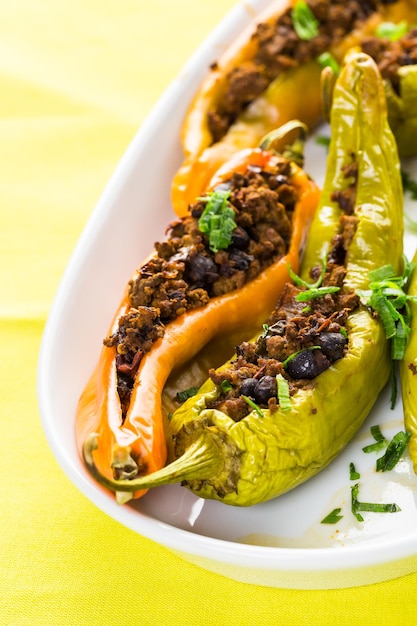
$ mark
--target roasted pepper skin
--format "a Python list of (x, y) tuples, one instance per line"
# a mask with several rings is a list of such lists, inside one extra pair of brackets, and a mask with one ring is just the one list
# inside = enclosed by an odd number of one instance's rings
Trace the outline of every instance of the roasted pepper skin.
[(391, 127), (395, 135), (400, 155), (405, 158), (414, 156), (416, 155), (417, 135), (417, 116), (415, 104), (416, 103), (417, 81), (417, 65), (403, 66), (398, 70), (399, 78), (399, 93), (396, 93), (389, 82), (385, 80), (385, 89), (388, 105), (390, 127)]
[[(240, 289), (212, 298), (207, 305), (186, 312), (166, 326), (164, 334), (143, 357), (136, 375), (127, 414), (123, 421), (120, 400), (117, 391), (116, 347), (103, 347), (97, 366), (79, 401), (76, 419), (76, 436), (81, 455), (84, 443), (93, 432), (97, 438), (97, 444), (94, 454), (94, 461), (102, 476), (112, 480), (114, 467), (123, 475), (134, 472), (135, 458), (147, 465), (147, 472), (154, 472), (165, 465), (167, 453), (164, 425), (163, 391), (166, 382), (172, 372), (193, 357), (217, 335), (236, 334), (236, 329), (240, 330), (240, 340), (256, 329), (274, 305), (277, 297), (288, 278), (288, 264), (298, 271), (299, 261), (304, 251), (308, 232), (320, 195), (319, 187), (293, 162), (290, 182), (298, 191), (299, 197), (294, 209), (290, 247), (286, 255), (280, 258)], [(217, 172), (208, 188), (210, 190), (236, 172), (242, 171), (249, 166), (267, 167), (277, 156), (274, 152), (258, 149), (240, 151)], [(110, 328), (110, 336), (117, 327), (119, 318), (127, 311), (129, 304), (126, 294)], [(143, 496), (144, 490), (137, 490), (135, 497)]]
[[(281, 73), (256, 100), (248, 106), (231, 126), (223, 138), (214, 143), (207, 122), (208, 111), (223, 97), (228, 72), (242, 62), (250, 60), (254, 57), (256, 50), (251, 27), (236, 40), (213, 67), (194, 97), (184, 121), (181, 134), (184, 160), (173, 180), (171, 192), (174, 209), (178, 215), (185, 215), (189, 203), (201, 193), (213, 173), (223, 161), (242, 148), (256, 146), (264, 135), (291, 119), (297, 118), (312, 129), (322, 121), (320, 78), (321, 69), (318, 62), (312, 61)], [(417, 87), (417, 76), (411, 66), (400, 69), (402, 93), (396, 94), (388, 83), (385, 91), (389, 97), (389, 119), (397, 139), (400, 152), (403, 156), (414, 155), (416, 151), (417, 123), (414, 104)], [(392, 3), (380, 3), (379, 10), (357, 29), (353, 31), (342, 41), (329, 50), (340, 64), (349, 49), (360, 47), (361, 39), (374, 33), (377, 26), (383, 21), (399, 22), (405, 18), (411, 24), (417, 20), (417, 0), (399, 0)], [(266, 10), (256, 18), (258, 22), (272, 22), (290, 6), (295, 4), (297, 0), (276, 0), (269, 4)]]
[[(411, 434), (408, 446), (409, 452), (413, 465), (415, 473), (417, 474), (417, 303), (410, 300), (410, 305), (412, 317), (411, 326), (411, 334), (400, 368), (402, 399), (404, 415), (404, 422), (405, 430)], [(408, 291), (409, 295), (417, 296), (417, 269), (414, 269), (413, 275), (411, 281)], [(412, 261), (417, 264), (417, 251)]]
[[(312, 386), (297, 391), (291, 398), (291, 410), (262, 410), (262, 417), (255, 409), (237, 423), (219, 410), (206, 408), (206, 403), (218, 395), (220, 391), (210, 379), (204, 384), (195, 397), (189, 399), (173, 414), (168, 433), (169, 456), (172, 463), (153, 475), (143, 478), (105, 483), (109, 488), (130, 491), (139, 486), (150, 487), (179, 481), (201, 497), (220, 500), (226, 504), (248, 506), (273, 498), (295, 487), (317, 473), (335, 458), (359, 429), (389, 377), (391, 364), (389, 349), (381, 322), (366, 308), (360, 307), (349, 315), (347, 323), (348, 350), (344, 357), (314, 379)], [(382, 82), (376, 66), (370, 57), (360, 54), (350, 60), (343, 70), (336, 84), (331, 118), (332, 138), (323, 195), (310, 232), (302, 273), (307, 278), (310, 268), (319, 265), (331, 239), (338, 231), (340, 208), (331, 198), (332, 191), (347, 185), (343, 170), (353, 152), (359, 168), (355, 209), (358, 220), (357, 230), (347, 254), (345, 284), (351, 288), (367, 287), (369, 271), (389, 262), (399, 270), (402, 256), (402, 197), (399, 164), (395, 141), (389, 128)], [(86, 462), (94, 473), (92, 454), (95, 442), (91, 441), (85, 451)]]

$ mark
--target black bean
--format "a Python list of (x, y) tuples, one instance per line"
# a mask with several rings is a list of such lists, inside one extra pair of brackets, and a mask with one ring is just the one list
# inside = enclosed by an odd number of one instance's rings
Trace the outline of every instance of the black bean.
[(257, 403), (267, 405), (269, 399), (277, 396), (277, 385), (276, 378), (272, 376), (264, 376), (258, 380), (256, 386), (254, 390), (254, 398)]
[(257, 383), (256, 379), (252, 378), (245, 378), (242, 382), (241, 388), (240, 389), (240, 393), (243, 395), (247, 396), (254, 397), (254, 391), (256, 387)]
[(320, 333), (317, 344), (321, 346), (322, 351), (331, 361), (335, 361), (343, 357), (345, 345), (346, 345), (346, 339), (341, 333), (333, 332), (327, 333)]
[(212, 276), (217, 274), (217, 267), (215, 263), (211, 258), (199, 253), (198, 254), (188, 259), (186, 273), (187, 277), (194, 283), (200, 283), (206, 281), (208, 275)]
[(318, 350), (304, 350), (293, 357), (288, 363), (286, 368), (287, 373), (294, 379), (312, 379), (319, 375), (323, 371), (329, 367), (330, 362), (322, 352), (323, 351), (316, 349)]
[(243, 228), (238, 226), (233, 230), (232, 235), (232, 246), (240, 250), (246, 249), (250, 242), (250, 238), (247, 232)]
[(230, 253), (229, 260), (233, 262), (234, 268), (241, 271), (247, 271), (250, 267), (251, 263), (253, 260), (253, 256), (245, 253), (241, 251), (234, 251)]

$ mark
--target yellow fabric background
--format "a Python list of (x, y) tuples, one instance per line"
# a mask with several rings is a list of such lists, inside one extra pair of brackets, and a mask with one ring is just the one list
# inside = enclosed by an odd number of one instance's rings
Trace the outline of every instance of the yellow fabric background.
[(35, 383), (38, 353), (44, 323), (60, 279), (78, 237), (112, 171), (144, 117), (196, 47), (236, 0), (120, 0), (0, 0), (0, 267), (1, 277), (0, 444), (1, 448), (0, 623), (7, 625), (129, 625), (284, 624), (289, 625), (414, 624), (417, 574), (369, 587), (328, 591), (279, 590), (245, 585), (201, 570), (109, 519), (80, 494), (59, 468), (45, 440), (38, 413)]

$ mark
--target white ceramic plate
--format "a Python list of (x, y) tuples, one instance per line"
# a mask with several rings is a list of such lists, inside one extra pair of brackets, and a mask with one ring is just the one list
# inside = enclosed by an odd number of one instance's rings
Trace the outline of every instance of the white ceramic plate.
[[(245, 509), (230, 507), (214, 501), (203, 501), (179, 486), (160, 487), (132, 504), (121, 506), (92, 480), (78, 457), (74, 434), (74, 419), (77, 401), (98, 357), (102, 341), (132, 271), (150, 251), (153, 242), (163, 237), (165, 226), (173, 217), (170, 202), (171, 179), (182, 159), (179, 137), (180, 126), (189, 101), (210, 64), (268, 2), (255, 0), (237, 5), (197, 52), (157, 105), (128, 150), (112, 178), (81, 237), (62, 282), (50, 314), (44, 335), (39, 365), (39, 401), (44, 428), (51, 447), (64, 471), (81, 491), (103, 511), (129, 528), (208, 570), (248, 583), (289, 588), (331, 588), (361, 585), (397, 577), (417, 570), (417, 480), (406, 456), (392, 472), (382, 474), (374, 472), (375, 454), (365, 456), (361, 447), (371, 442), (370, 425), (379, 424), (387, 438), (403, 428), (400, 402), (394, 412), (389, 409), (389, 390), (384, 393), (361, 431), (340, 457), (319, 475), (292, 492), (273, 501)], [(388, 514), (367, 513), (363, 523), (357, 522), (350, 512), (350, 493), (349, 464), (352, 460), (361, 474), (361, 500), (398, 503), (402, 512)], [(323, 179), (326, 151), (312, 140), (308, 145), (306, 168), (320, 183)], [(322, 525), (319, 521), (335, 507), (342, 507), (343, 519), (337, 526)], [(417, 239), (408, 233), (405, 243), (410, 256)], [(417, 211), (410, 201), (409, 212), (416, 220)], [(417, 167), (411, 162), (407, 169), (417, 175)], [(163, 136), (163, 149), (155, 149)]]

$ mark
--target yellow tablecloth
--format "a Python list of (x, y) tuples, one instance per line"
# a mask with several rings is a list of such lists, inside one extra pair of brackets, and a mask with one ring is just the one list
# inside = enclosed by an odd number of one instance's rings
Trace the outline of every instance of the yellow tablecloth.
[(44, 436), (38, 412), (35, 383), (38, 353), (43, 327), (56, 290), (75, 243), (113, 169), (144, 118), (198, 44), (234, 4), (236, 0), (139, 0), (135, 2), (103, 0), (0, 0), (0, 147), (1, 277), (0, 444), (1, 448), (0, 623), (7, 625), (113, 625), (302, 624), (414, 624), (417, 574), (368, 587), (329, 591), (278, 590), (241, 584), (198, 568), (107, 518), (80, 493), (58, 467)]

